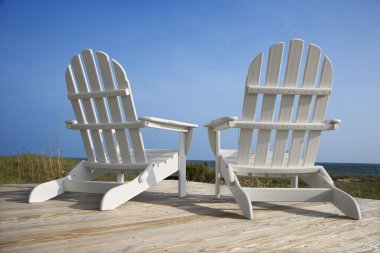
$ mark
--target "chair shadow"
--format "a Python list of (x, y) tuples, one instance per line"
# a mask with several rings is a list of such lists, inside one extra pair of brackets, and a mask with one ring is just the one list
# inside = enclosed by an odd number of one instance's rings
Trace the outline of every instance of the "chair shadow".
[(329, 218), (338, 219), (352, 219), (350, 218), (342, 215), (315, 210), (306, 209), (292, 206), (290, 205), (284, 205), (271, 202), (252, 202), (252, 204), (255, 210), (255, 207), (261, 208), (257, 210), (266, 210), (281, 211), (292, 214), (303, 216), (313, 217), (326, 218), (331, 219)]
[(238, 207), (230, 209), (225, 208), (213, 207), (214, 204), (218, 205), (225, 203), (234, 204), (235, 202), (232, 197), (224, 197), (220, 199), (216, 199), (213, 195), (187, 194), (186, 197), (180, 198), (177, 193), (149, 192), (145, 192), (131, 200), (135, 202), (148, 203), (168, 206), (180, 209), (187, 212), (197, 215), (221, 218), (237, 219), (241, 219), (245, 220), (244, 216), (240, 214), (240, 211)]
[[(223, 197), (220, 199), (215, 199), (214, 195), (187, 194), (187, 196), (183, 198), (179, 198), (177, 193), (155, 192), (151, 192), (147, 191), (142, 193), (125, 203), (124, 205), (128, 205), (128, 202), (136, 202), (161, 205), (169, 206), (175, 208), (197, 215), (221, 218), (238, 219), (247, 220), (241, 213), (233, 197), (229, 196)], [(302, 216), (332, 219), (352, 219), (343, 215), (315, 210), (306, 209), (289, 205), (284, 205), (271, 202), (252, 202), (253, 212), (262, 210), (275, 211), (282, 211), (288, 213)], [(64, 194), (54, 199), (65, 201), (70, 200), (76, 202), (70, 206), (71, 208), (84, 210), (99, 210), (99, 204), (103, 195), (95, 194), (84, 194), (78, 195), (78, 193), (64, 193)], [(236, 208), (229, 209), (218, 207), (212, 207), (213, 204), (224, 204), (222, 203), (235, 204)]]
[[(126, 205), (126, 209), (129, 202), (136, 202), (161, 205), (164, 205), (180, 209), (193, 214), (198, 215), (208, 216), (222, 218), (246, 219), (243, 216), (237, 213), (238, 207), (235, 209), (220, 209), (206, 206), (215, 203), (217, 204), (222, 203), (234, 203), (233, 198), (228, 198), (216, 199), (211, 195), (188, 194), (185, 198), (179, 198), (176, 193), (156, 192), (145, 191), (122, 205), (122, 206)], [(100, 202), (103, 196), (102, 194), (68, 192), (51, 199), (57, 201), (73, 202), (68, 207), (73, 209), (82, 210), (91, 210), (95, 211), (99, 210)], [(0, 198), (4, 199), (7, 202), (30, 204), (28, 202), (28, 197), (34, 186), (16, 185), (7, 185), (7, 188), (15, 188), (15, 190), (1, 191), (0, 194)], [(44, 203), (37, 203), (42, 205)]]
[(21, 203), (28, 203), (28, 198), (30, 193), (33, 188), (33, 186), (17, 185), (6, 185), (7, 188), (15, 188), (15, 190), (9, 191), (0, 191), (0, 199), (3, 199), (8, 202)]

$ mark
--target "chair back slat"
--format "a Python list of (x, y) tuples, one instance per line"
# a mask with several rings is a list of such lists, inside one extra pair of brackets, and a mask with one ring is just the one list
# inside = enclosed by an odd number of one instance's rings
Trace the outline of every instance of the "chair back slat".
[[(95, 61), (92, 50), (88, 49), (82, 51), (83, 60), (91, 89), (94, 92), (102, 91), (99, 77)], [(118, 161), (117, 151), (113, 136), (112, 130), (108, 129), (103, 129), (103, 134), (106, 145), (110, 162), (114, 163)], [(110, 123), (110, 121), (105, 102), (105, 98), (101, 97), (99, 98), (95, 98), (94, 100), (96, 108), (99, 118), (99, 123)]]
[[(299, 73), (304, 42), (301, 40), (292, 40), (290, 43), (285, 76), (284, 87), (289, 88), (293, 88), (297, 87)], [(284, 159), (287, 141), (288, 140), (289, 130), (278, 130), (276, 134), (273, 152), (272, 166), (280, 167), (284, 165)], [(291, 121), (291, 117), (295, 95), (283, 95), (281, 99), (278, 123), (288, 123)]]
[[(116, 77), (117, 82), (119, 88), (126, 89), (130, 90), (130, 95), (121, 97), (121, 102), (123, 106), (124, 110), (125, 118), (127, 122), (132, 121), (137, 121), (137, 115), (135, 109), (133, 98), (128, 79), (126, 73), (120, 64), (116, 60), (112, 60)], [(139, 129), (129, 129), (132, 145), (134, 152), (134, 156), (137, 163), (146, 163), (147, 160), (142, 139), (141, 133)]]
[[(88, 161), (93, 162), (95, 161), (95, 158), (93, 145), (91, 137), (88, 130), (80, 130), (81, 135), (84, 145), (85, 151)], [(67, 89), (69, 94), (78, 94), (77, 89), (74, 83), (74, 79), (72, 71), (70, 64), (67, 68), (65, 75), (65, 79), (67, 84)], [(84, 111), (81, 104), (79, 100), (71, 100), (71, 102), (75, 116), (78, 122), (82, 124), (86, 122), (85, 118)]]
[[(321, 131), (332, 128), (322, 128), (328, 101), (328, 97), (331, 93), (332, 73), (332, 64), (325, 56), (319, 80), (319, 85), (315, 85), (320, 62), (321, 50), (318, 46), (311, 44), (309, 45), (302, 78), (302, 83), (299, 88), (298, 84), (301, 74), (300, 70), (302, 59), (304, 44), (302, 40), (297, 39), (290, 42), (289, 51), (287, 55), (286, 68), (283, 86), (279, 85), (284, 44), (280, 43), (270, 47), (264, 86), (260, 86), (260, 73), (262, 69), (261, 65), (263, 57), (262, 53), (257, 56), (250, 66), (247, 78), (243, 107), (243, 112), (241, 126), (239, 138), (238, 165), (247, 165), (259, 167), (292, 167), (313, 166), (315, 162)], [(259, 120), (255, 119), (257, 104), (259, 99), (262, 95), (262, 102)], [(257, 130), (257, 138), (255, 151), (251, 153), (252, 136)], [(272, 132), (274, 134), (273, 149), (269, 150)], [(278, 118), (274, 119), (277, 110), (276, 103), (278, 104)], [(255, 125), (245, 124), (252, 121)], [(310, 121), (309, 114), (313, 113)], [(298, 103), (295, 102), (298, 97)]]
[[(81, 59), (79, 55), (77, 55), (72, 58), (71, 63), (73, 69), (77, 87), (79, 93), (85, 93), (89, 92), (88, 84), (86, 78), (83, 67)], [(97, 161), (102, 162), (107, 162), (107, 158), (104, 147), (103, 140), (100, 130), (90, 130), (90, 132), (93, 142), (95, 150)], [(98, 123), (95, 113), (92, 99), (81, 99), (86, 117), (87, 122), (94, 124)]]
[[(251, 150), (252, 138), (253, 129), (241, 129), (239, 134), (238, 163), (241, 164), (246, 165), (248, 164)], [(254, 121), (254, 117), (256, 112), (256, 107), (258, 94), (251, 94), (246, 91), (244, 97), (243, 108), (242, 119), (246, 121)], [(252, 62), (250, 65), (248, 73), (246, 80), (246, 85), (258, 86), (260, 79), (261, 69), (263, 54), (259, 54)]]
[[(317, 74), (320, 57), (321, 53), (321, 49), (317, 46), (313, 44), (310, 44), (308, 52), (303, 80), (302, 85), (303, 88), (310, 88), (314, 87)], [(291, 143), (291, 147), (289, 157), (289, 166), (298, 166), (301, 160), (302, 147), (304, 142), (305, 131), (301, 130), (297, 130), (293, 132)], [(307, 122), (310, 109), (312, 101), (312, 95), (304, 95), (299, 97), (296, 119), (296, 123), (303, 123)]]
[[(269, 53), (267, 68), (266, 78), (265, 82), (265, 86), (270, 87), (277, 87), (279, 80), (281, 68), (282, 58), (284, 43), (280, 43), (271, 47)], [(256, 150), (255, 165), (260, 166), (265, 166), (266, 164), (268, 152), (271, 130), (262, 130), (262, 129), (258, 131), (258, 133)], [(260, 122), (272, 122), (273, 120), (276, 99), (276, 95), (268, 94), (263, 95), (263, 99), (261, 111)]]
[[(321, 131), (310, 131), (306, 146), (305, 156), (304, 161), (304, 165), (307, 166), (314, 164), (318, 148)], [(325, 115), (327, 107), (328, 101), (329, 96), (316, 96), (316, 98), (313, 115), (312, 123), (318, 123), (323, 122)], [(332, 65), (328, 57), (326, 55), (324, 58), (320, 79), (319, 88), (331, 88), (332, 84)]]
[[(105, 90), (110, 91), (117, 89), (114, 82), (114, 78), (112, 72), (111, 65), (109, 57), (106, 53), (98, 51), (96, 53), (98, 61)], [(117, 148), (118, 147), (120, 154), (121, 161), (125, 163), (131, 163), (132, 161), (131, 154), (126, 131), (122, 129), (117, 129), (113, 131), (115, 131), (116, 139), (118, 144)], [(123, 121), (120, 105), (117, 97), (108, 97), (109, 110), (112, 117), (112, 123), (122, 123)]]

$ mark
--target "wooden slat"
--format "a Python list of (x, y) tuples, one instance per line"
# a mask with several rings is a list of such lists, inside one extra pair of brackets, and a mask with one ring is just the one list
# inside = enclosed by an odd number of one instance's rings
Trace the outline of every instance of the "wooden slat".
[[(88, 130), (82, 130), (80, 131), (84, 146), (86, 154), (88, 161), (94, 162), (95, 160), (93, 146), (90, 135)], [(85, 117), (83, 110), (83, 109), (79, 100), (72, 100), (71, 102), (75, 116), (78, 122), (82, 124), (86, 122)], [(69, 65), (66, 70), (65, 77), (67, 85), (67, 89), (69, 94), (76, 94), (77, 90), (75, 86), (74, 81), (72, 70), (70, 65)]]
[[(96, 53), (98, 58), (98, 62), (101, 72), (104, 86), (105, 90), (111, 90), (109, 91), (115, 90), (115, 86), (111, 68), (109, 57), (106, 53), (98, 51)], [(117, 129), (115, 132), (117, 141), (120, 151), (121, 160), (126, 163), (131, 163), (131, 155), (129, 146), (125, 130)], [(114, 123), (122, 123), (123, 121), (118, 100), (116, 97), (109, 97), (108, 100), (110, 112)]]
[(301, 189), (287, 188), (250, 188), (244, 187), (244, 189), (250, 197), (252, 201), (283, 202), (283, 201), (304, 202), (304, 201), (311, 202), (317, 202), (332, 201), (333, 193), (332, 189), (324, 188), (305, 188)]
[[(287, 62), (286, 72), (285, 76), (284, 87), (288, 88), (292, 88), (297, 86), (297, 84), (304, 42), (301, 40), (291, 40), (290, 45), (289, 52)], [(273, 153), (272, 166), (283, 166), (286, 147), (289, 131), (287, 130), (279, 130), (276, 132), (275, 143)], [(293, 95), (283, 95), (281, 98), (279, 117), (278, 123), (289, 123), (291, 119), (291, 115), (295, 96)]]
[(77, 94), (68, 94), (68, 97), (70, 100), (81, 99), (100, 98), (109, 97), (125, 96), (129, 95), (129, 91), (126, 89), (116, 89), (118, 90), (108, 91), (101, 91), (93, 92), (95, 91), (85, 93)]
[[(81, 60), (79, 55), (77, 55), (72, 58), (71, 63), (74, 71), (75, 77), (79, 92), (89, 92), (88, 87)], [(107, 158), (104, 149), (102, 137), (99, 130), (90, 131), (93, 141), (95, 147), (95, 151), (97, 156), (97, 160), (101, 162), (106, 162)], [(97, 123), (97, 120), (95, 116), (94, 107), (91, 99), (83, 99), (82, 101), (87, 120), (90, 123)]]
[[(280, 43), (271, 47), (269, 53), (267, 70), (266, 77), (265, 86), (270, 87), (277, 87), (278, 85), (281, 68), (282, 58), (284, 43)], [(266, 164), (269, 145), (271, 130), (259, 130), (258, 135), (256, 152), (255, 165), (261, 166)], [(267, 94), (263, 96), (263, 102), (262, 104), (260, 122), (272, 122), (273, 120), (275, 103), (276, 99), (276, 95), (269, 95)]]
[[(315, 163), (319, 142), (321, 131), (310, 131), (306, 146), (305, 156), (304, 161), (305, 166), (311, 165)], [(313, 116), (312, 123), (316, 123), (323, 122), (325, 115), (327, 107), (328, 101), (328, 96), (317, 96), (315, 103)], [(326, 55), (324, 58), (322, 69), (319, 86), (321, 88), (331, 88), (332, 84), (332, 65), (328, 57)]]
[(233, 165), (233, 168), (234, 172), (238, 173), (242, 173), (244, 172), (248, 174), (250, 173), (255, 176), (257, 175), (255, 174), (265, 174), (267, 178), (268, 177), (275, 175), (288, 176), (291, 174), (310, 174), (319, 172), (322, 168), (320, 166), (300, 167), (280, 167), (254, 166), (245, 165), (247, 166), (235, 165)]
[[(106, 53), (98, 51), (96, 54), (98, 58), (100, 70), (101, 71), (104, 85), (104, 90), (111, 91), (116, 89), (113, 78), (112, 73), (109, 57)], [(123, 162), (127, 163), (131, 163), (132, 161), (131, 151), (130, 150), (126, 131), (123, 129), (116, 129), (115, 131), (118, 147), (120, 151), (120, 157)], [(123, 119), (121, 115), (119, 100), (115, 97), (109, 97), (108, 100), (110, 106), (110, 110), (112, 117), (112, 121), (115, 123), (122, 123)]]
[(339, 123), (329, 122), (307, 123), (285, 123), (273, 122), (269, 123), (265, 122), (250, 122), (238, 121), (228, 122), (228, 126), (229, 128), (252, 129), (259, 129), (268, 130), (275, 129), (280, 131), (283, 130), (318, 130), (322, 131), (329, 130), (334, 130), (335, 128), (335, 124)]
[[(314, 87), (317, 72), (321, 53), (321, 49), (317, 46), (313, 44), (310, 44), (308, 52), (303, 80), (302, 87), (309, 88)], [(288, 166), (295, 166), (299, 164), (301, 156), (303, 141), (304, 141), (305, 131), (299, 130), (293, 131), (293, 133), (291, 144), (290, 156)], [(312, 100), (312, 96), (308, 95), (300, 96), (297, 112), (296, 123), (303, 123), (307, 122), (310, 107)]]
[(147, 122), (143, 121), (140, 120), (135, 122), (121, 123), (104, 123), (90, 124), (86, 123), (86, 124), (75, 123), (67, 124), (67, 128), (72, 129), (83, 130), (81, 129), (94, 130), (117, 130), (129, 128), (138, 128), (145, 127)]
[(258, 86), (260, 87), (248, 85), (250, 86), (247, 86), (247, 91), (248, 93), (261, 94), (266, 94), (287, 95), (330, 95), (331, 93), (331, 89), (317, 88), (298, 88), (290, 87), (292, 88), (286, 87), (272, 87)]
[[(247, 165), (249, 161), (249, 156), (250, 156), (252, 140), (253, 130), (249, 129), (241, 129), (239, 133), (238, 152), (238, 164)], [(256, 110), (257, 99), (258, 95), (256, 94), (248, 94), (246, 89), (245, 91), (242, 116), (242, 120), (247, 121), (254, 121)], [(248, 75), (247, 74), (246, 84), (249, 84), (253, 86), (258, 85), (260, 80), (261, 69), (263, 54), (261, 53), (253, 60), (249, 68)]]
[[(120, 89), (128, 89), (130, 92), (130, 96), (122, 97), (121, 100), (124, 110), (125, 117), (126, 121), (137, 121), (137, 115), (136, 113), (131, 90), (129, 86), (129, 82), (126, 74), (124, 70), (120, 64), (116, 60), (112, 60), (116, 77), (117, 82)], [(141, 133), (139, 129), (129, 129), (130, 134), (136, 162), (139, 163), (146, 163), (146, 157), (142, 138)]]
[[(0, 215), (1, 219), (0, 234), (0, 252), (73, 252), (77, 253), (90, 252), (267, 252), (378, 252), (380, 245), (379, 238), (380, 200), (358, 199), (363, 216), (359, 222), (342, 216), (339, 210), (329, 203), (307, 202), (273, 203), (257, 202), (253, 204), (254, 220), (244, 219), (227, 186), (221, 185), (222, 201), (216, 200), (210, 193), (215, 189), (213, 184), (194, 182), (188, 182), (188, 190), (192, 196), (187, 198), (177, 198), (178, 182), (174, 180), (165, 180), (113, 211), (100, 212), (98, 207), (101, 196), (92, 194), (70, 193), (43, 203), (26, 204), (32, 185), (0, 185)], [(79, 200), (73, 203), (73, 199)]]
[[(89, 50), (83, 50), (82, 52), (84, 63), (86, 68), (87, 74), (92, 91), (98, 92), (102, 90), (101, 87), (99, 77), (94, 58), (92, 50), (88, 49)], [(104, 129), (103, 132), (107, 148), (110, 161), (114, 163), (118, 161), (118, 157), (114, 140), (112, 130), (108, 130)], [(99, 98), (94, 99), (99, 118), (100, 123), (110, 123), (109, 116), (107, 111), (105, 102), (103, 97)]]

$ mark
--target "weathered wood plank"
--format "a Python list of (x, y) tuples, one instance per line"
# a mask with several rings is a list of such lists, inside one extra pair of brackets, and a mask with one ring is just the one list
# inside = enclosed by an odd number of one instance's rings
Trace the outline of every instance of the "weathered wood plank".
[(380, 201), (358, 199), (362, 212), (362, 220), (357, 221), (345, 217), (330, 203), (253, 203), (254, 213), (254, 220), (246, 220), (225, 186), (221, 186), (222, 199), (217, 200), (213, 197), (214, 185), (192, 182), (188, 182), (188, 196), (184, 198), (177, 198), (178, 181), (164, 181), (114, 210), (100, 213), (98, 203), (102, 195), (77, 193), (66, 193), (62, 196), (43, 203), (27, 204), (27, 197), (33, 185), (0, 185), (0, 252), (7, 252), (155, 252), (230, 252), (234, 251), (243, 252), (261, 251), (268, 252), (278, 251), (307, 252), (355, 252), (360, 251), (373, 252), (380, 251)]

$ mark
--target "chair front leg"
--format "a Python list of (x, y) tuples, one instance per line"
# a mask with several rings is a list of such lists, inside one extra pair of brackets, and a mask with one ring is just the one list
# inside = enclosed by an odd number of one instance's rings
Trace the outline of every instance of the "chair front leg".
[(218, 131), (219, 132), (215, 132), (215, 172), (215, 197), (219, 200), (221, 196), (220, 191), (220, 180), (221, 176), (220, 167), (220, 132)]
[(178, 171), (179, 193), (179, 197), (183, 197), (186, 196), (186, 133), (180, 133), (179, 151), (178, 164)]

